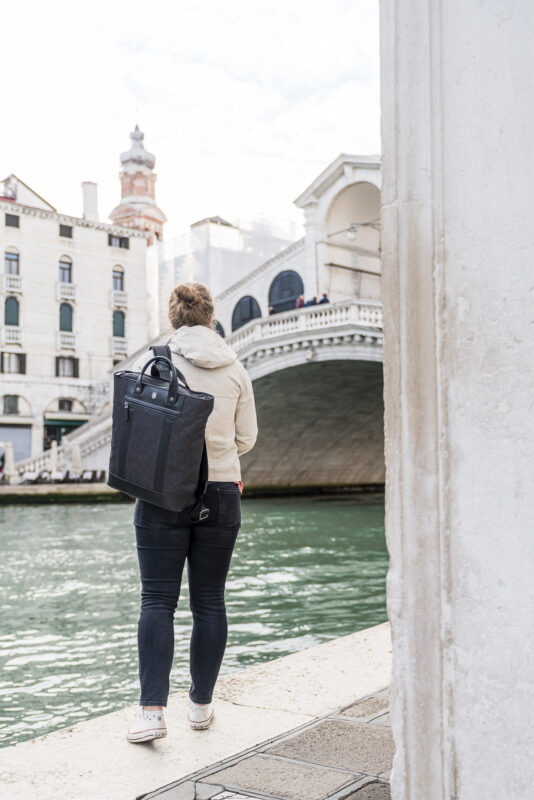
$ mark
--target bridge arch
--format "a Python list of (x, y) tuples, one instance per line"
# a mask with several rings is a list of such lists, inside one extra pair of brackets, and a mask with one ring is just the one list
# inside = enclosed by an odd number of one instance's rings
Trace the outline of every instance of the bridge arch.
[(259, 431), (254, 449), (240, 458), (244, 483), (249, 487), (280, 489), (287, 487), (309, 488), (384, 484), (385, 478), (383, 420), (383, 379), (381, 362), (332, 359), (301, 364), (269, 373), (253, 381)]

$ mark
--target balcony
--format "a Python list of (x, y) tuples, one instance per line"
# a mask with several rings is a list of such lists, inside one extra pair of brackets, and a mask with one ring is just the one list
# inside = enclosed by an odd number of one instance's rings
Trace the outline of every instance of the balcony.
[(75, 350), (75, 334), (71, 332), (59, 331), (57, 345), (59, 350)]
[(4, 292), (15, 293), (22, 293), (22, 276), (15, 274), (4, 274), (3, 279), (3, 286)]
[(112, 308), (127, 308), (127, 294), (125, 291), (113, 290), (111, 293), (111, 302)]
[(71, 302), (76, 300), (76, 285), (72, 283), (59, 281), (57, 284), (57, 298), (59, 301), (66, 300)]
[(127, 339), (122, 337), (112, 337), (112, 355), (127, 355)]
[(2, 345), (20, 344), (21, 346), (23, 340), (22, 333), (22, 329), (18, 326), (3, 325), (2, 330)]

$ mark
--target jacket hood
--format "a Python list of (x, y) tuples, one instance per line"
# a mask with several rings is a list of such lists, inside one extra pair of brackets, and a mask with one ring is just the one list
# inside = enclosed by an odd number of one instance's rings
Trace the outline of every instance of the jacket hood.
[(167, 343), (172, 351), (183, 356), (194, 365), (210, 369), (230, 365), (237, 359), (237, 355), (226, 343), (219, 333), (204, 325), (187, 326), (182, 324), (173, 334)]

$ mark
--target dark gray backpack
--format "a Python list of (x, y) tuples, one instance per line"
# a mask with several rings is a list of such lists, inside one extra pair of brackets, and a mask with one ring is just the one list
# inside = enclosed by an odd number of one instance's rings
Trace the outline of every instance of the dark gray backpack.
[[(208, 464), (205, 437), (206, 422), (214, 404), (214, 395), (190, 390), (185, 378), (172, 362), (170, 347), (166, 346), (151, 346), (155, 355), (146, 362), (140, 373), (124, 370), (114, 372), (114, 387), (111, 449), (107, 484), (127, 494), (168, 510), (179, 511), (192, 506), (190, 517), (193, 521), (207, 518), (210, 512), (203, 502), (208, 480)], [(150, 376), (145, 372), (151, 366)]]

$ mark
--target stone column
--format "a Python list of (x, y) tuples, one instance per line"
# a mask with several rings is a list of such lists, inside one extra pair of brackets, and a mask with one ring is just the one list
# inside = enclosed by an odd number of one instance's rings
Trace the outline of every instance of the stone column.
[(392, 721), (397, 750), (392, 779), (394, 800), (485, 800), (491, 796), (521, 800), (534, 796), (534, 222), (532, 216), (534, 161), (534, 5), (523, 0), (429, 0), (381, 0), (382, 120), (383, 152), (383, 258), (385, 409), (387, 480), (387, 536), (391, 559), (388, 581), (388, 609), (393, 636)]

